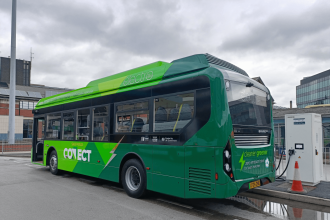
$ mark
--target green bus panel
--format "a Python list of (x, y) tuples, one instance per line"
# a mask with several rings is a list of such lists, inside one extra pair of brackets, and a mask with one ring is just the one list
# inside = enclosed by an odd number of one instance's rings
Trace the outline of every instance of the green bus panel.
[(184, 197), (184, 146), (157, 145), (153, 145), (153, 162), (152, 171), (153, 175), (152, 176), (153, 190), (159, 192), (179, 197)]
[[(216, 184), (216, 198), (226, 198), (231, 197), (236, 195), (239, 189), (236, 185), (237, 184), (231, 181), (227, 181), (229, 182), (225, 184)], [(245, 183), (244, 181), (243, 183)]]
[(153, 187), (152, 190), (156, 192), (162, 193), (178, 197), (184, 198), (184, 179), (182, 178), (157, 174), (153, 173), (155, 174), (152, 174)]
[(153, 164), (152, 169), (153, 173), (158, 174), (169, 176), (184, 178), (184, 146), (180, 146), (160, 145), (154, 145), (153, 148), (153, 154), (152, 156), (153, 160)]
[(274, 151), (272, 146), (267, 147), (259, 148), (242, 148), (232, 147), (232, 155), (234, 164), (233, 165), (234, 172), (234, 176), (236, 180), (247, 179), (253, 177), (257, 177), (273, 171), (273, 165), (274, 157), (272, 156)]
[(190, 146), (186, 146), (185, 149), (185, 198), (210, 198), (215, 196), (215, 156), (214, 151), (215, 153), (214, 147), (204, 147)]

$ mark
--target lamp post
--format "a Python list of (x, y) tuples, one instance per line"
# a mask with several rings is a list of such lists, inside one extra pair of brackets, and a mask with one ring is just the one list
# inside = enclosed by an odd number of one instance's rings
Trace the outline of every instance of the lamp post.
[(17, 0), (12, 0), (12, 17), (11, 38), (11, 51), (10, 72), (10, 87), (9, 108), (9, 119), (8, 138), (8, 143), (10, 144), (14, 144), (15, 142), (15, 100), (16, 80), (16, 18)]

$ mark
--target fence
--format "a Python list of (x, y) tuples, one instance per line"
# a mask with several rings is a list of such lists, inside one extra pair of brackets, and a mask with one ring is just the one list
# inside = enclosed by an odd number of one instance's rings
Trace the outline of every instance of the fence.
[[(284, 170), (285, 170), (287, 164), (286, 159), (287, 159), (286, 155), (284, 155), (282, 156), (282, 160), (280, 164), (279, 163), (281, 155), (284, 151), (285, 153), (285, 148), (281, 147), (277, 147), (275, 152), (276, 162), (276, 169), (278, 166), (278, 170), (276, 172), (276, 176), (280, 176), (284, 171), (284, 175), (282, 176), (286, 176), (286, 171), (285, 173)], [(326, 181), (330, 181), (330, 147), (324, 147), (323, 150), (323, 175), (322, 180)], [(291, 161), (290, 162), (291, 165), (295, 163)]]
[(32, 145), (32, 139), (18, 139), (20, 140), (15, 140), (15, 143), (13, 144), (9, 144), (7, 140), (1, 140), (1, 150), (0, 148), (2, 155), (5, 152), (25, 151), (31, 151)]

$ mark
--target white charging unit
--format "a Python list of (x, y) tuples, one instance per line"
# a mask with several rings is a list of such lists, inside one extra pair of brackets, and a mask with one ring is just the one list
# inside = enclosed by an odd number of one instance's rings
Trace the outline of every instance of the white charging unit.
[(323, 142), (322, 123), (322, 119), (320, 114), (312, 113), (307, 113), (303, 114), (285, 114), (285, 136), (286, 158), (287, 163), (289, 159), (289, 150), (293, 150), (296, 152), (291, 156), (289, 166), (288, 164), (286, 180), (293, 181), (295, 162), (298, 161), (301, 180), (303, 185), (309, 185), (313, 186), (317, 184), (321, 181), (323, 173)]

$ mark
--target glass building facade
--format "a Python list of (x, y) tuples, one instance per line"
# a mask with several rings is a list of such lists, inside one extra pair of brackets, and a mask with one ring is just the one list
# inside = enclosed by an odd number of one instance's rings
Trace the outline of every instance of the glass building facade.
[(309, 105), (330, 104), (330, 70), (328, 70), (310, 77), (304, 78), (301, 82), (296, 88), (296, 98), (297, 108), (304, 108)]

